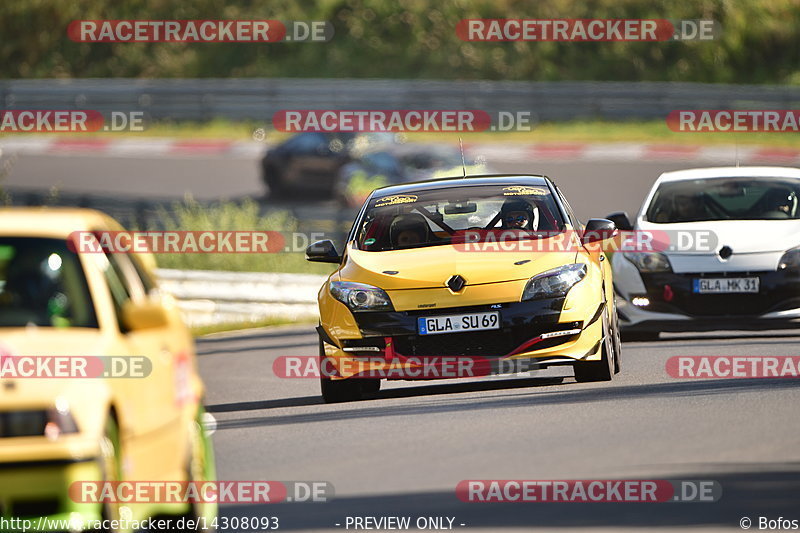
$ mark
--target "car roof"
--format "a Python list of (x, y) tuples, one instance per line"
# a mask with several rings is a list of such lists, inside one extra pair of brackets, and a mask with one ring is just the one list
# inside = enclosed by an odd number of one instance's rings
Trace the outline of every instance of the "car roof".
[(718, 167), (696, 168), (662, 173), (656, 183), (701, 179), (732, 177), (775, 177), (796, 178), (800, 179), (800, 169), (789, 167), (765, 166), (729, 166), (725, 167)]
[(98, 229), (117, 230), (122, 229), (111, 217), (97, 210), (80, 208), (52, 207), (7, 207), (0, 209), (0, 235), (9, 236), (35, 236), (59, 238), (65, 238), (75, 231), (98, 230)]
[(511, 186), (515, 185), (546, 186), (549, 180), (546, 176), (527, 174), (521, 175), (509, 174), (468, 176), (465, 178), (460, 176), (412, 182), (389, 186), (377, 189), (373, 192), (373, 196), (384, 195), (403, 194), (431, 190), (459, 187), (486, 186)]

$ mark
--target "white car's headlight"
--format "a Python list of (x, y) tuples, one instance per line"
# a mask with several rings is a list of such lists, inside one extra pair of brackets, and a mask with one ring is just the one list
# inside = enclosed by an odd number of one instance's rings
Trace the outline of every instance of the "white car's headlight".
[(332, 296), (349, 307), (353, 311), (393, 310), (393, 308), (390, 300), (386, 292), (379, 288), (370, 285), (352, 282), (340, 281), (334, 281), (330, 283), (330, 292)]
[(580, 263), (566, 265), (544, 272), (533, 277), (528, 281), (523, 292), (522, 301), (544, 298), (549, 298), (564, 297), (571, 288), (585, 277), (587, 272), (587, 268), (586, 264)]
[(796, 269), (800, 268), (800, 247), (791, 249), (784, 253), (779, 262), (778, 268), (781, 270), (788, 269)]
[(671, 265), (666, 255), (656, 252), (623, 252), (623, 256), (629, 261), (635, 265), (639, 271), (644, 273), (665, 272), (671, 271)]

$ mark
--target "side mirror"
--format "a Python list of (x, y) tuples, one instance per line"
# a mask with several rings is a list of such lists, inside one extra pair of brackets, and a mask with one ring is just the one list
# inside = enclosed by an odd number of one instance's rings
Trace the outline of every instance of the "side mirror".
[(626, 212), (616, 212), (608, 215), (605, 219), (612, 221), (616, 226), (619, 230), (626, 231), (633, 231), (633, 226)]
[(616, 225), (611, 220), (599, 218), (593, 218), (588, 221), (583, 234), (583, 242), (586, 244), (594, 242), (601, 241), (612, 238), (616, 235), (617, 231)]
[(305, 254), (306, 260), (311, 262), (334, 263), (340, 263), (342, 258), (341, 257), (336, 250), (332, 241), (328, 240), (322, 240), (314, 243), (307, 247)]
[(122, 305), (121, 315), (122, 324), (129, 330), (133, 331), (167, 326), (169, 322), (168, 310), (158, 301), (135, 302), (130, 299)]

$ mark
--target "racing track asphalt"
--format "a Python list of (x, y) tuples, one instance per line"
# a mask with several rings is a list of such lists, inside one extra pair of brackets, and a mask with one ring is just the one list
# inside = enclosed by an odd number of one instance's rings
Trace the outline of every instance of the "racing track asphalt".
[[(800, 518), (800, 417), (796, 416), (800, 395), (798, 379), (673, 379), (664, 371), (667, 358), (677, 355), (800, 355), (800, 331), (668, 335), (667, 341), (624, 344), (624, 371), (610, 383), (576, 384), (566, 369), (549, 369), (536, 377), (438, 382), (389, 382), (375, 400), (329, 405), (320, 402), (317, 380), (277, 378), (271, 369), (274, 358), (284, 355), (316, 355), (317, 347), (312, 325), (207, 337), (198, 343), (200, 368), (208, 387), (207, 406), (218, 422), (215, 438), (220, 480), (331, 481), (337, 496), (328, 503), (239, 504), (222, 506), (223, 516), (279, 516), (282, 530), (344, 530), (346, 516), (455, 516), (456, 530), (569, 530), (575, 528), (667, 528), (717, 530), (739, 529), (739, 520), (746, 515), (757, 525), (758, 516)], [(657, 479), (714, 480), (722, 485), (722, 498), (716, 503), (462, 503), (455, 496), (457, 482), (470, 479)]]
[[(682, 334), (657, 342), (624, 344), (624, 372), (611, 383), (575, 384), (566, 371), (551, 370), (536, 379), (426, 384), (391, 383), (375, 400), (339, 405), (322, 405), (316, 381), (277, 379), (272, 373), (272, 360), (281, 355), (315, 355), (317, 346), (311, 325), (203, 339), (199, 342), (200, 368), (208, 386), (207, 405), (219, 422), (215, 437), (220, 478), (227, 480), (312, 480), (333, 482), (337, 498), (325, 504), (224, 505), (223, 516), (280, 516), (281, 530), (344, 529), (345, 516), (455, 516), (456, 529), (510, 530), (600, 528), (739, 529), (739, 518), (749, 516), (757, 529), (758, 517), (800, 519), (800, 382), (795, 379), (674, 380), (664, 372), (665, 360), (672, 355), (800, 355), (800, 332)], [(133, 197), (182, 197), (187, 190), (200, 199), (264, 195), (256, 160), (210, 157), (139, 159), (106, 156), (22, 155), (16, 159), (4, 185), (10, 189), (59, 189)], [(468, 479), (618, 479), (712, 479), (722, 484), (722, 498), (716, 503), (608, 504), (461, 503), (454, 494), (457, 482)], [(490, 162), (498, 172), (542, 172), (556, 179), (582, 219), (624, 209), (634, 215), (653, 180), (663, 171), (702, 165), (696, 162), (546, 162), (529, 164)]]

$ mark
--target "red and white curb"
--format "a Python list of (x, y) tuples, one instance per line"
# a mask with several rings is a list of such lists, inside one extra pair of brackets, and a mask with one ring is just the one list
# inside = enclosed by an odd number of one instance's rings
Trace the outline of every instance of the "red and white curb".
[(728, 164), (764, 162), (791, 164), (800, 164), (800, 149), (771, 147), (723, 145), (703, 146), (636, 143), (604, 143), (600, 144), (578, 143), (533, 143), (531, 144), (476, 144), (468, 146), (471, 156), (479, 158), (483, 158), (488, 162), (504, 161), (512, 162), (564, 161), (704, 161)]
[(218, 140), (190, 139), (129, 138), (121, 139), (35, 136), (10, 136), (0, 138), (0, 150), (3, 155), (19, 154), (24, 155), (78, 155), (124, 157), (260, 157), (268, 147), (265, 143)]
[[(800, 164), (800, 149), (777, 147), (720, 145), (703, 146), (639, 143), (473, 143), (465, 145), (470, 154), (489, 163), (508, 162), (528, 163), (542, 161), (703, 161), (727, 164), (773, 163), (788, 164)], [(261, 158), (268, 145), (262, 142), (190, 139), (127, 138), (123, 139), (64, 137), (27, 135), (0, 137), (0, 155), (79, 155), (121, 157), (206, 157)]]

